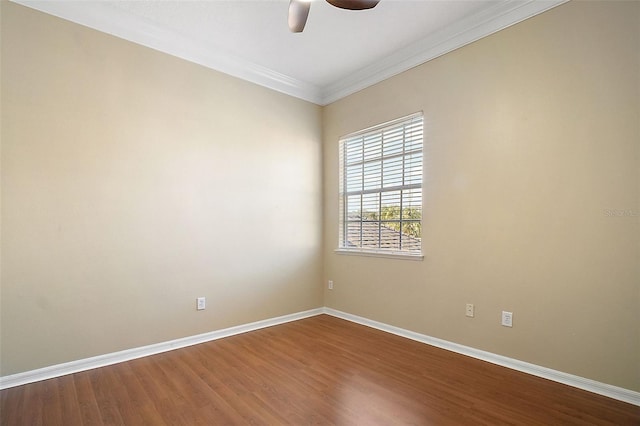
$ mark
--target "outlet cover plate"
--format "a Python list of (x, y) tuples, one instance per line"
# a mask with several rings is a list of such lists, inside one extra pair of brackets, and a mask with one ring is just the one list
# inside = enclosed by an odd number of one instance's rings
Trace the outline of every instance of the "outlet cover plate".
[(501, 325), (504, 326), (508, 327), (512, 327), (513, 323), (513, 313), (511, 312), (506, 311), (502, 311), (502, 318)]
[(474, 317), (474, 305), (470, 303), (466, 304), (466, 311), (465, 315), (468, 317)]
[(204, 297), (198, 297), (197, 300), (197, 310), (204, 310), (206, 307), (206, 298)]

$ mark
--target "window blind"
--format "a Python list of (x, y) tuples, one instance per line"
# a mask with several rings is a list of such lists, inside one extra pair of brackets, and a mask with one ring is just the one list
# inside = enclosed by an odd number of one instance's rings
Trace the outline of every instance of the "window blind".
[(423, 151), (423, 115), (419, 113), (344, 137), (339, 141), (340, 181), (340, 229), (339, 244), (341, 249), (352, 250), (421, 254)]

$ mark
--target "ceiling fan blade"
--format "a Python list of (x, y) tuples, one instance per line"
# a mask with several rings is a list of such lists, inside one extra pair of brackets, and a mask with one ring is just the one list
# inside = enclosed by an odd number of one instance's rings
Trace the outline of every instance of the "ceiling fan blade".
[(326, 0), (327, 2), (336, 7), (344, 9), (353, 10), (359, 10), (370, 9), (374, 7), (378, 4), (380, 0)]
[(309, 12), (310, 8), (310, 2), (301, 0), (290, 0), (288, 16), (288, 24), (291, 31), (297, 33), (302, 32), (305, 26)]

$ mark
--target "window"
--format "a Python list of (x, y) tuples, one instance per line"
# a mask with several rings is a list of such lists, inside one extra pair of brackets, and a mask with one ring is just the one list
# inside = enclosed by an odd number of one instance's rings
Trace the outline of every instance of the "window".
[(337, 252), (350, 253), (417, 256), (421, 259), (423, 149), (423, 116), (419, 113), (346, 136), (339, 142), (340, 180), (340, 212), (339, 247)]

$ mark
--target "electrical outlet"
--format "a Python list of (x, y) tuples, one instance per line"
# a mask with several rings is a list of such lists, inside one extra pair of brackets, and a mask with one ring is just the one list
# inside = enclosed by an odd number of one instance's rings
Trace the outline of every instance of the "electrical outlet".
[(206, 298), (204, 297), (198, 297), (197, 300), (197, 310), (204, 310), (206, 307)]
[(328, 289), (331, 290), (333, 289), (333, 282), (334, 281), (330, 280), (328, 282)]
[(508, 327), (512, 327), (513, 319), (513, 314), (512, 312), (502, 311), (502, 318), (501, 325), (504, 326)]
[(469, 303), (467, 304), (466, 305), (466, 316), (469, 317), (474, 317), (474, 305)]

